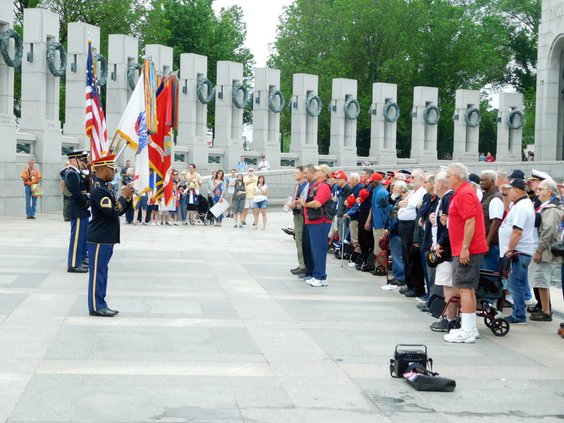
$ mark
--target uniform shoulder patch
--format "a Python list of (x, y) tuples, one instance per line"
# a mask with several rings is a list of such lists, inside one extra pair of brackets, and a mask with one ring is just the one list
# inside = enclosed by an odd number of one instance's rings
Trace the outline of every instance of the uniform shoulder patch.
[(110, 208), (112, 207), (112, 203), (110, 198), (108, 197), (103, 197), (100, 201), (100, 207), (105, 208)]

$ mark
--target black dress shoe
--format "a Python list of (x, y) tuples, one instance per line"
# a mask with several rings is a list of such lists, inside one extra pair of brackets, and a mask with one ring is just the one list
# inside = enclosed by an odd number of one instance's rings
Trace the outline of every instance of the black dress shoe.
[(119, 314), (119, 311), (117, 310), (111, 309), (108, 307), (105, 309), (115, 314)]
[(82, 262), (82, 266), (84, 267), (88, 267), (89, 265), (89, 258), (87, 258)]
[(406, 286), (402, 286), (404, 287), (400, 288), (399, 292), (400, 294), (404, 294), (410, 289)]
[(418, 291), (412, 290), (407, 290), (405, 294), (404, 294), (405, 296), (410, 298), (419, 297), (423, 295), (425, 295), (417, 292)]
[(94, 311), (90, 311), (90, 316), (107, 317), (114, 317), (117, 313), (107, 308), (105, 308), (100, 310)]
[(69, 267), (67, 270), (67, 272), (72, 273), (88, 273), (88, 268), (82, 267), (83, 266), (79, 266), (77, 267)]

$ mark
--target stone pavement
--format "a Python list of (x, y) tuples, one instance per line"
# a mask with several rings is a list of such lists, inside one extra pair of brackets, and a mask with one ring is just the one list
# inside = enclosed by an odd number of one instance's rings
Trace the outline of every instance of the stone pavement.
[[(42, 214), (35, 222), (12, 216), (0, 219), (0, 422), (312, 422), (444, 422), (487, 421), (503, 422), (562, 421), (564, 417), (564, 341), (556, 333), (560, 320), (512, 327), (507, 337), (497, 338), (479, 321), (481, 337), (475, 344), (451, 345), (427, 328), (433, 319), (415, 308), (414, 301), (380, 289), (385, 280), (350, 269), (329, 257), (329, 288), (311, 288), (287, 272), (296, 262), (293, 240), (279, 229), (290, 224), (290, 215), (272, 211), (266, 232), (232, 228), (227, 218), (223, 227), (165, 227), (122, 225), (122, 244), (117, 246), (111, 263), (108, 303), (121, 311), (117, 318), (88, 317), (86, 303), (87, 276), (66, 273), (68, 227), (57, 214)], [(425, 393), (415, 391), (402, 380), (389, 378), (388, 361), (397, 343), (425, 343), (440, 374), (456, 379), (457, 387), (454, 393)]]

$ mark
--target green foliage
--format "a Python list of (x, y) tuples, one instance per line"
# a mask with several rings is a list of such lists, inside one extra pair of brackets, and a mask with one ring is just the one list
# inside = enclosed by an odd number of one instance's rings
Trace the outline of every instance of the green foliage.
[[(411, 116), (413, 86), (431, 86), (439, 88), (439, 105), (443, 114), (438, 131), (438, 154), (452, 152), (454, 94), (457, 89), (480, 89), (487, 85), (498, 87), (511, 83), (519, 88), (534, 86), (534, 71), (530, 65), (536, 61), (536, 38), (529, 29), (538, 24), (534, 19), (526, 29), (515, 25), (510, 29), (507, 25), (507, 8), (517, 2), (498, 0), (479, 5), (479, 1), (429, 0), (297, 0), (286, 8), (278, 26), (278, 33), (269, 65), (281, 70), (282, 80), (281, 84), (285, 93), (291, 92), (293, 73), (309, 73), (319, 75), (319, 93), (326, 104), (331, 97), (331, 79), (344, 77), (358, 80), (358, 97), (363, 109), (358, 121), (358, 152), (367, 152), (367, 130), (370, 126), (370, 118), (367, 112), (372, 100), (372, 84), (378, 81), (398, 84), (398, 102), (402, 111), (398, 126), (398, 156), (403, 157), (409, 154), (411, 141)], [(329, 114), (325, 111), (319, 118), (319, 141), (321, 153), (327, 153), (329, 141)], [(514, 6), (518, 13), (540, 13), (540, 0), (524, 0), (522, 7)], [(288, 132), (290, 124), (289, 113), (282, 116), (282, 127)], [(489, 137), (489, 128), (484, 125), (481, 129), (484, 136)], [(529, 110), (528, 117), (535, 113)]]

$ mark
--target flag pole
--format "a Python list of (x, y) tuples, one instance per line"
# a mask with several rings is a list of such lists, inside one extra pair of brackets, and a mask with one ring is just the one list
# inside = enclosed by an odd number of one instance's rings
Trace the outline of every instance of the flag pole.
[[(123, 152), (128, 145), (128, 143), (126, 142), (121, 149), (117, 154), (114, 160), (114, 161), (118, 161), (117, 160), (119, 157)], [(122, 138), (120, 136), (120, 143)]]

